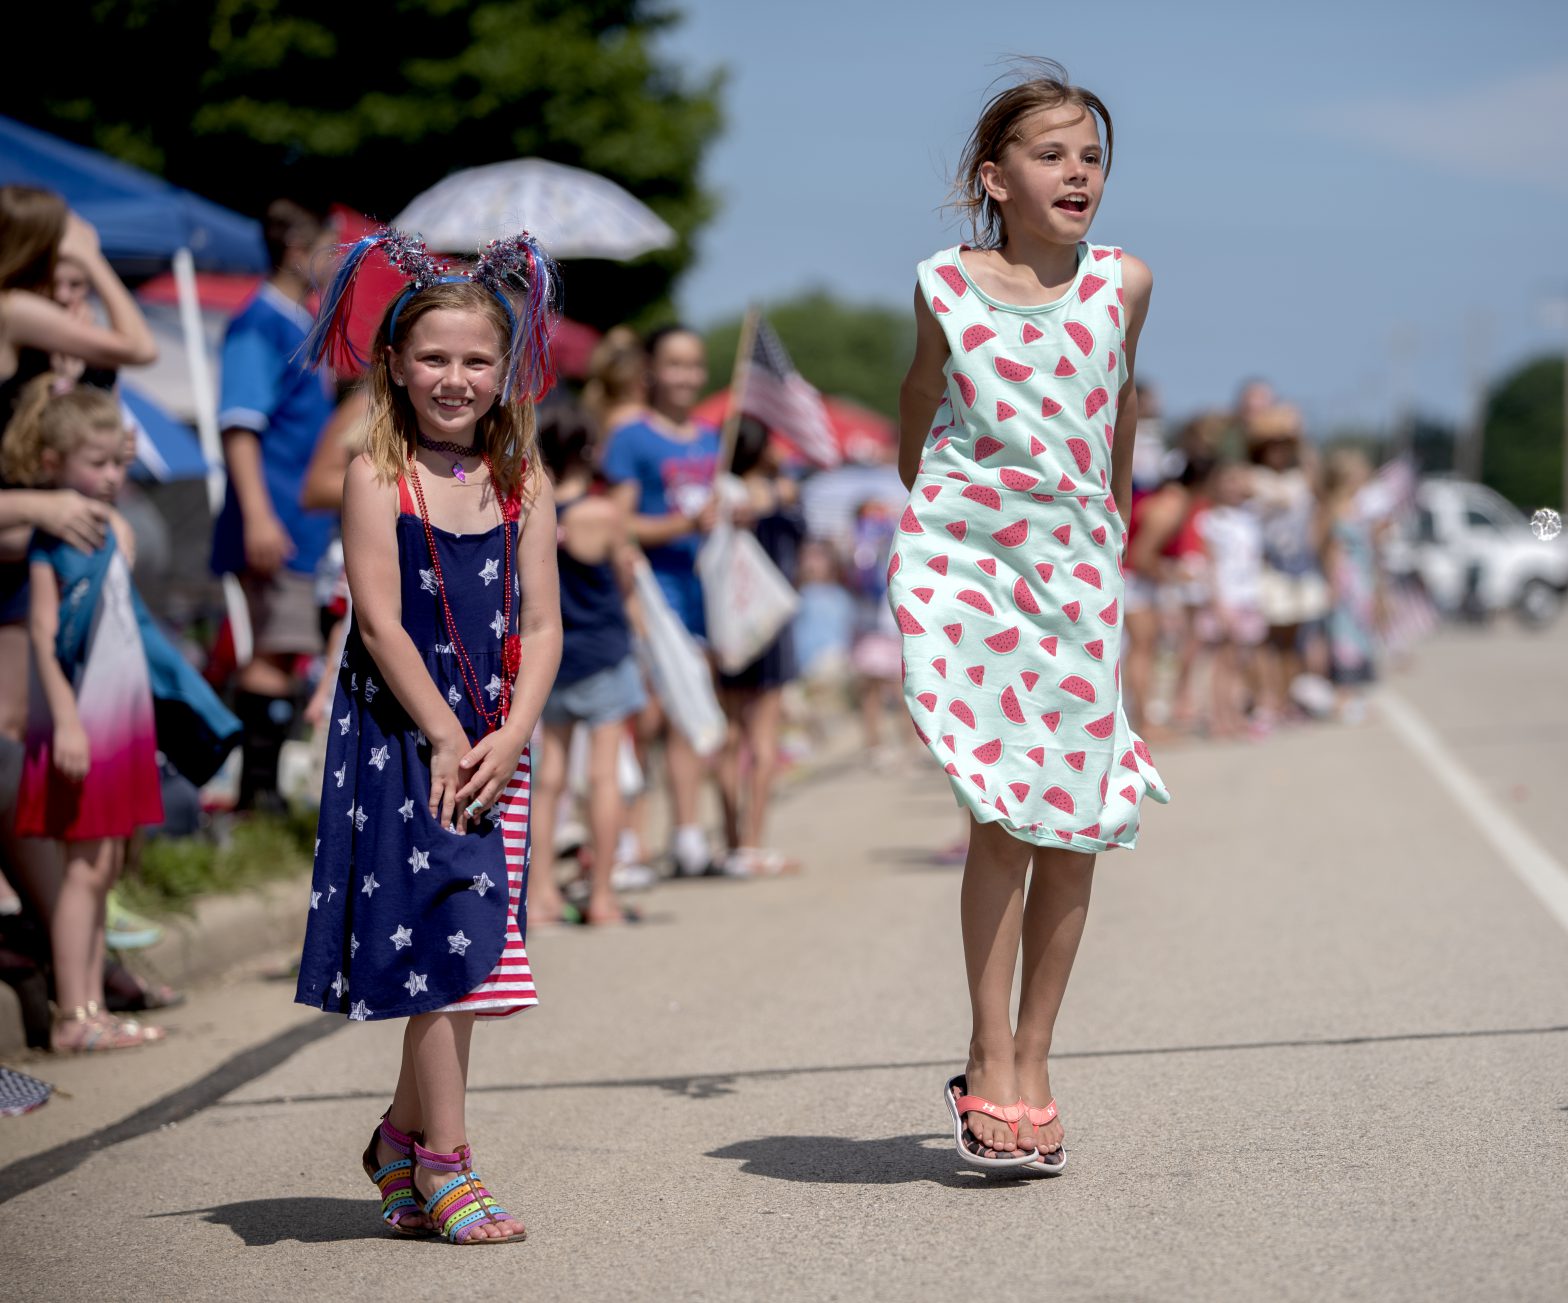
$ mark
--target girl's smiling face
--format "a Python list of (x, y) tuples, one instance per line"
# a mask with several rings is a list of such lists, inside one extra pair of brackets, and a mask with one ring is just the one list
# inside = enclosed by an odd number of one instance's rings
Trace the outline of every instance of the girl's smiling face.
[(676, 421), (684, 421), (695, 406), (707, 381), (707, 371), (705, 346), (701, 337), (687, 330), (682, 329), (668, 332), (656, 343), (649, 365), (649, 387), (651, 404), (664, 415)]
[(494, 325), (479, 313), (437, 308), (418, 317), (402, 345), (388, 348), (389, 366), (394, 383), (406, 389), (420, 430), (429, 438), (460, 443), (473, 442), (478, 423), (496, 402), (502, 383), (501, 368), (504, 351)]
[(1004, 150), (1000, 160), (982, 164), (981, 177), (988, 193), (1001, 209), (1010, 238), (1027, 234), (1054, 244), (1076, 244), (1085, 237), (1096, 212), (1104, 189), (1103, 150), (1095, 116), (1077, 104), (1068, 104), (1055, 109), (1041, 111), (1024, 120), (1015, 139)]

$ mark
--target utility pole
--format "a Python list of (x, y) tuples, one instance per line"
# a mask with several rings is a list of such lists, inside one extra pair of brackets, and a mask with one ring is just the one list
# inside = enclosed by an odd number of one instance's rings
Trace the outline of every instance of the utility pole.
[(1560, 331), (1562, 335), (1561, 349), (1562, 353), (1563, 377), (1562, 405), (1563, 459), (1561, 475), (1559, 510), (1568, 515), (1568, 290), (1559, 290), (1544, 301), (1541, 309), (1548, 326)]
[(1468, 396), (1466, 424), (1458, 433), (1455, 452), (1455, 470), (1459, 477), (1474, 482), (1480, 482), (1483, 465), (1488, 381), (1487, 372), (1494, 321), (1489, 314), (1479, 312), (1470, 314), (1467, 320), (1465, 347)]

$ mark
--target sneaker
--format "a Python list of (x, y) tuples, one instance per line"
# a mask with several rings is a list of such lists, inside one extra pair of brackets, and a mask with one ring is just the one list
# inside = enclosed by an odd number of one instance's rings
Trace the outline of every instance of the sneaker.
[(671, 853), (677, 878), (689, 878), (709, 875), (714, 869), (711, 851), (707, 838), (698, 826), (676, 828)]
[(673, 876), (678, 879), (690, 879), (718, 875), (720, 871), (719, 867), (711, 860), (705, 860), (701, 862), (687, 862), (682, 860), (679, 855), (672, 856), (674, 868)]
[(612, 869), (611, 884), (616, 892), (629, 892), (646, 890), (654, 886), (658, 881), (658, 875), (652, 868), (640, 863), (620, 863)]
[(115, 891), (111, 890), (106, 903), (106, 946), (112, 950), (124, 950), (145, 949), (158, 943), (164, 934), (161, 926), (136, 914), (124, 906)]

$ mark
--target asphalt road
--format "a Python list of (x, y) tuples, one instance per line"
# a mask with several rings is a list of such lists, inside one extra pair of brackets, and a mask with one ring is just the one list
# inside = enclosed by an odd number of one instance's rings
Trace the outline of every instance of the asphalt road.
[(1294, 729), (1264, 743), (1194, 746), (1158, 754), (1176, 803), (1150, 811), (1139, 851), (1103, 858), (1088, 932), (1058, 1033), (1054, 1082), (1068, 1131), (1069, 1172), (1050, 1182), (987, 1181), (960, 1166), (945, 1130), (940, 1084), (960, 1066), (967, 1028), (956, 924), (957, 874), (924, 858), (956, 824), (941, 776), (924, 768), (881, 774), (848, 762), (793, 790), (778, 812), (778, 840), (809, 863), (797, 880), (666, 885), (648, 897), (649, 922), (615, 935), (549, 932), (529, 938), (545, 1005), (476, 1036), (470, 1131), (487, 1182), (531, 1227), (526, 1244), (472, 1253), (385, 1238), (357, 1159), (395, 1073), (398, 1025), (351, 1026), (289, 1006), (290, 985), (252, 971), (195, 995), (168, 1046), (108, 1060), (35, 1065), (71, 1093), (26, 1119), (0, 1122), (0, 1234), (8, 1299), (583, 1299), (1560, 1300), (1568, 1273), (1568, 921), (1552, 912), (1553, 877), (1568, 893), (1568, 621), (1548, 633), (1448, 634), (1429, 647), (1364, 727)]

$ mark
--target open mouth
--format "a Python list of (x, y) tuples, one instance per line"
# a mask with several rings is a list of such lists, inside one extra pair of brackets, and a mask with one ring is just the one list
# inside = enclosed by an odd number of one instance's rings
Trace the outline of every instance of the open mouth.
[(469, 406), (469, 401), (465, 398), (447, 398), (437, 397), (435, 401), (436, 405), (443, 410), (451, 412), (460, 412)]
[(1088, 197), (1083, 195), (1070, 195), (1054, 203), (1053, 207), (1058, 209), (1079, 215), (1086, 213), (1089, 203)]

